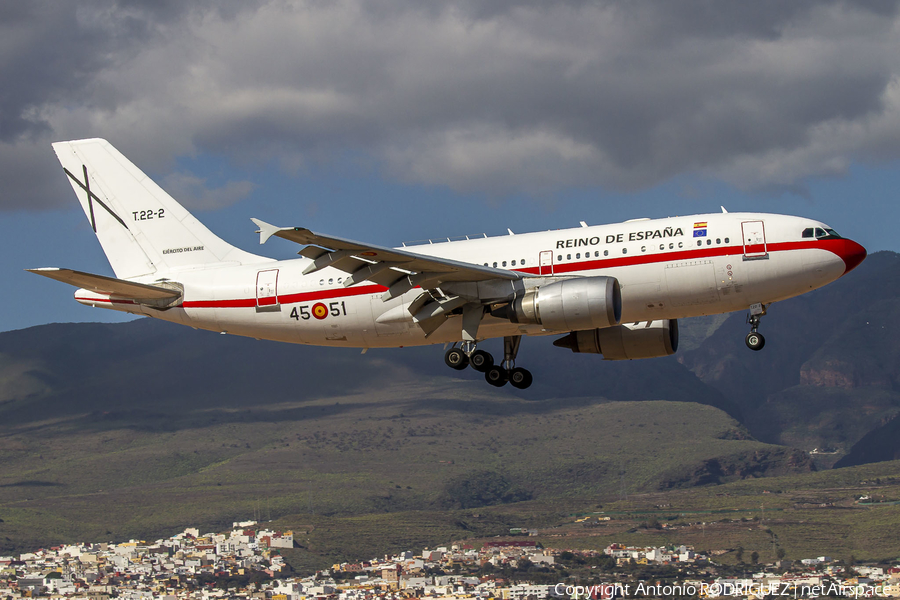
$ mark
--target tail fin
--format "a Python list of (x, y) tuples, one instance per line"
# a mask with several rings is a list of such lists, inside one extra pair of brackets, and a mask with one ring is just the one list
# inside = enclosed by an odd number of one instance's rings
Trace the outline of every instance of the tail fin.
[(270, 260), (235, 248), (212, 233), (185, 209), (104, 139), (89, 139), (54, 143), (53, 147), (117, 277), (125, 279), (218, 263), (234, 264), (264, 262)]

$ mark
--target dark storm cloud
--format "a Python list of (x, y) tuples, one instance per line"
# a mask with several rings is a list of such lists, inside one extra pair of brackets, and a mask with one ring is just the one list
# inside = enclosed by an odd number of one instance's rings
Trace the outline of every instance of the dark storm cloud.
[[(105, 135), (141, 165), (164, 169), (178, 155), (212, 151), (240, 161), (280, 160), (289, 168), (348, 154), (367, 157), (400, 180), (499, 194), (528, 190), (550, 192), (568, 186), (602, 185), (624, 189), (648, 187), (682, 173), (696, 173), (745, 188), (797, 189), (810, 177), (843, 172), (854, 160), (895, 160), (900, 154), (900, 44), (896, 2), (630, 2), (626, 3), (502, 2), (347, 2), (265, 2), (234, 5), (133, 2), (68, 5), (25, 3), (3, 10), (0, 72), (10, 85), (0, 98), (0, 175), (21, 193), (3, 198), (4, 207), (50, 205), (39, 185), (23, 193), (27, 168), (4, 159), (15, 155), (50, 162), (49, 138)], [(250, 185), (238, 182), (222, 190), (229, 202)], [(209, 205), (214, 194), (201, 193), (192, 182), (193, 195)]]

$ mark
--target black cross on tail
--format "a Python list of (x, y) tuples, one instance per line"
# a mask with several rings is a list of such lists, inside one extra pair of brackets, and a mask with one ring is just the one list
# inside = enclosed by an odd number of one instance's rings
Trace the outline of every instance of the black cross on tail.
[(130, 231), (124, 221), (108, 206), (95, 194), (91, 190), (86, 165), (83, 165), (84, 179), (83, 183), (67, 169), (64, 166), (64, 171), (68, 177), (80, 186), (87, 194), (91, 224), (95, 235), (97, 231), (95, 221), (92, 201), (96, 201), (101, 206), (121, 224), (125, 229)]

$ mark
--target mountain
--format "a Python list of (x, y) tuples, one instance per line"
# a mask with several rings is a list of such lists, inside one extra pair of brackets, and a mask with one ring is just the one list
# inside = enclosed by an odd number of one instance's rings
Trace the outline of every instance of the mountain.
[(838, 450), (837, 454), (820, 456), (820, 464), (828, 466), (868, 433), (900, 411), (900, 346), (896, 343), (900, 330), (900, 255), (888, 252), (875, 253), (851, 274), (817, 291), (771, 306), (760, 327), (768, 340), (764, 350), (755, 354), (744, 347), (743, 338), (748, 329), (742, 314), (732, 315), (698, 347), (679, 356), (680, 362), (706, 383), (738, 406), (745, 426), (759, 440), (812, 450), (830, 448)]
[[(751, 478), (808, 473), (815, 468), (879, 460), (900, 456), (895, 416), (900, 412), (900, 351), (896, 344), (900, 305), (900, 255), (877, 252), (848, 276), (821, 290), (771, 306), (760, 327), (768, 341), (763, 352), (752, 352), (742, 344), (748, 328), (742, 314), (686, 320), (681, 324), (689, 347), (670, 358), (615, 363), (553, 347), (551, 339), (525, 339), (517, 362), (533, 371), (536, 383), (528, 390), (489, 387), (475, 371), (452, 371), (443, 364), (441, 347), (361, 351), (282, 344), (207, 332), (148, 319), (119, 324), (56, 324), (0, 334), (0, 551), (62, 541), (148, 535), (191, 524), (222, 526), (255, 514), (360, 516), (413, 511), (445, 511), (508, 502), (561, 507), (637, 493), (716, 484)], [(832, 454), (808, 454), (813, 448), (838, 450)], [(498, 340), (483, 345), (499, 353)]]

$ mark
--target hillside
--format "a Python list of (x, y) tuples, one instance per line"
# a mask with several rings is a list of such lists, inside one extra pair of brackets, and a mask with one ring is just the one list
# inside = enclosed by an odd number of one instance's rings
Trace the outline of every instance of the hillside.
[[(455, 520), (456, 513), (486, 504), (504, 515), (532, 505), (534, 523), (569, 508), (618, 498), (777, 476), (803, 477), (817, 466), (852, 464), (898, 457), (898, 347), (893, 343), (900, 300), (900, 255), (878, 252), (846, 278), (812, 294), (773, 306), (762, 325), (768, 341), (765, 351), (755, 354), (742, 345), (747, 328), (742, 314), (682, 322), (689, 348), (670, 358), (629, 362), (608, 362), (553, 347), (550, 339), (526, 339), (518, 362), (534, 372), (536, 384), (527, 391), (491, 388), (473, 371), (454, 372), (443, 365), (441, 347), (360, 351), (287, 345), (209, 333), (147, 319), (117, 325), (57, 324), (0, 334), (0, 551), (67, 540), (150, 535), (192, 524), (214, 527), (256, 515), (290, 518), (290, 522), (366, 523), (373, 539), (384, 533), (383, 523)], [(452, 526), (391, 529), (395, 541), (459, 534)], [(470, 532), (500, 530), (508, 517), (497, 517), (493, 524), (468, 524)], [(835, 454), (807, 454), (815, 447), (839, 449)]]
[(802, 448), (806, 450), (833, 448), (838, 454), (818, 456), (820, 466), (830, 466), (871, 431), (897, 414), (900, 407), (900, 347), (896, 342), (900, 333), (900, 254), (881, 252), (874, 254), (848, 276), (815, 292), (772, 306), (761, 327), (768, 341), (765, 349), (758, 353), (748, 352), (742, 341), (748, 329), (743, 314), (733, 314), (697, 348), (681, 355), (678, 359), (703, 381), (738, 406), (743, 424), (760, 440)]
[[(676, 401), (610, 402), (598, 394), (524, 398), (473, 380), (449, 378), (447, 369), (421, 352), (359, 353), (266, 343), (210, 334), (150, 321), (114, 325), (58, 325), (0, 335), (4, 364), (4, 399), (0, 409), (0, 531), (7, 548), (109, 535), (120, 539), (192, 523), (220, 525), (258, 513), (347, 516), (413, 510), (443, 510), (516, 501), (600, 497), (618, 493), (624, 480), (628, 492), (698, 484), (719, 482), (766, 474), (809, 471), (811, 464), (803, 453), (751, 440), (736, 421), (711, 406)], [(664, 361), (656, 368), (667, 377), (693, 378), (678, 362)], [(687, 383), (670, 394), (678, 400), (691, 391)], [(648, 399), (665, 388), (649, 386), (642, 394)], [(385, 360), (387, 354), (413, 358), (407, 362)], [(634, 382), (611, 387), (620, 396)], [(726, 468), (705, 473), (713, 462)], [(709, 393), (699, 396), (711, 402), (719, 396)]]

